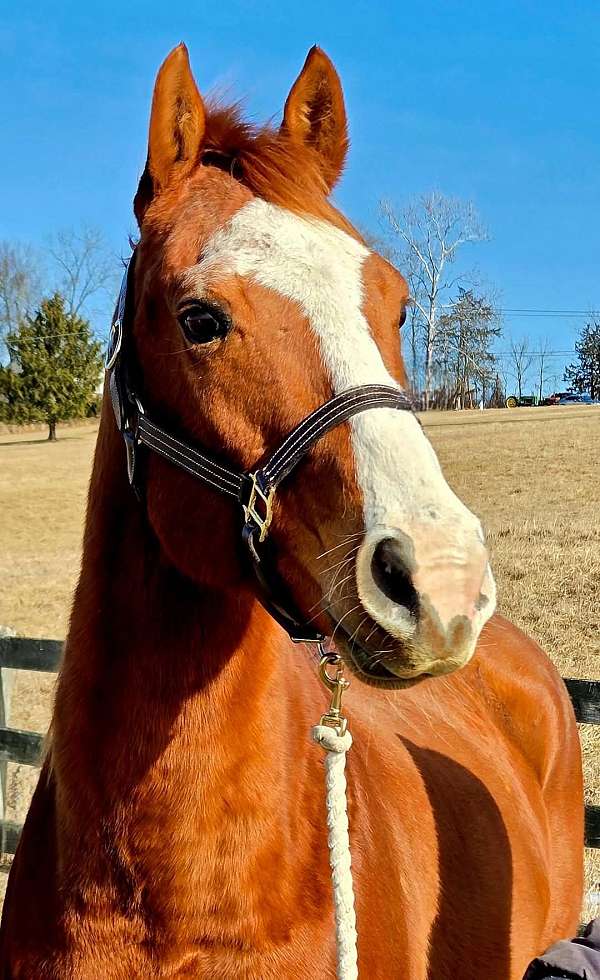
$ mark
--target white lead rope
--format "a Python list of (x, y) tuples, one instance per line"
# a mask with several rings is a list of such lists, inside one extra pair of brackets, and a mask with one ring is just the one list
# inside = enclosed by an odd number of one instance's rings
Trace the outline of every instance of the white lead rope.
[(326, 797), (328, 840), (332, 878), (337, 952), (337, 980), (358, 980), (356, 919), (354, 901), (346, 795), (346, 780), (345, 773), (346, 753), (352, 745), (352, 738), (348, 730), (340, 737), (334, 729), (325, 725), (317, 725), (312, 730), (312, 738), (325, 749)]
[(312, 739), (325, 750), (326, 798), (329, 855), (332, 877), (336, 940), (338, 980), (358, 980), (357, 953), (357, 940), (346, 793), (347, 784), (345, 774), (346, 755), (352, 744), (352, 737), (346, 727), (346, 721), (341, 714), (341, 696), (348, 683), (343, 678), (343, 671), (340, 666), (334, 679), (326, 671), (327, 665), (340, 665), (339, 657), (332, 655), (326, 655), (321, 659), (320, 672), (322, 680), (333, 694), (330, 710), (312, 730)]

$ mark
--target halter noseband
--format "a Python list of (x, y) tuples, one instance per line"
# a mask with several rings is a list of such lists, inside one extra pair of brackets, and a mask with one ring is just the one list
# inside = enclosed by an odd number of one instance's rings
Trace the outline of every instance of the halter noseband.
[(124, 275), (111, 328), (106, 360), (107, 379), (117, 426), (125, 441), (129, 481), (139, 495), (136, 470), (136, 452), (138, 445), (143, 445), (214, 489), (238, 502), (243, 515), (242, 536), (251, 565), (260, 587), (260, 599), (267, 610), (288, 633), (294, 642), (323, 642), (323, 635), (303, 620), (286, 593), (262, 547), (268, 535), (273, 515), (273, 500), (278, 486), (292, 471), (316, 442), (332, 429), (363, 411), (381, 407), (413, 411), (412, 403), (405, 393), (390, 386), (375, 384), (350, 388), (331, 398), (307, 416), (296, 426), (262, 466), (252, 471), (240, 473), (225, 466), (160, 427), (146, 415), (132, 382), (132, 367), (126, 355), (131, 337), (127, 327), (133, 316), (134, 250)]

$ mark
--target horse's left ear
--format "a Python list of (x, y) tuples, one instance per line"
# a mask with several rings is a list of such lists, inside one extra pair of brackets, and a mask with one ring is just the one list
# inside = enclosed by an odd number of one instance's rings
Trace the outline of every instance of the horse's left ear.
[(342, 172), (348, 148), (347, 122), (341, 83), (333, 63), (321, 49), (315, 45), (309, 52), (302, 70), (291, 90), (286, 101), (281, 129), (292, 141), (311, 145), (316, 151), (320, 160), (322, 174), (329, 191), (334, 187)]

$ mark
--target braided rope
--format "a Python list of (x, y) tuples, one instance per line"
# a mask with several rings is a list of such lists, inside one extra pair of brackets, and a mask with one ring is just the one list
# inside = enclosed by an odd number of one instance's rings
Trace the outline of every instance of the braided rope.
[(349, 730), (342, 737), (332, 728), (325, 725), (317, 725), (312, 730), (312, 739), (325, 750), (326, 794), (328, 841), (332, 876), (337, 956), (337, 980), (358, 980), (356, 920), (353, 889), (346, 795), (347, 786), (345, 772), (346, 754), (353, 742)]

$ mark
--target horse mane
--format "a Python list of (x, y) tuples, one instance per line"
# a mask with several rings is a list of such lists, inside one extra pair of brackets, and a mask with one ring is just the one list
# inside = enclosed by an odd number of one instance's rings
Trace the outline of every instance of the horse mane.
[(224, 106), (214, 100), (207, 105), (206, 138), (203, 156), (218, 154), (231, 174), (260, 198), (298, 213), (311, 215), (331, 221), (335, 217), (335, 222), (356, 236), (356, 231), (344, 217), (339, 214), (328, 199), (328, 191), (317, 152), (310, 144), (291, 140), (285, 129), (267, 125), (254, 125), (243, 118), (240, 103)]

